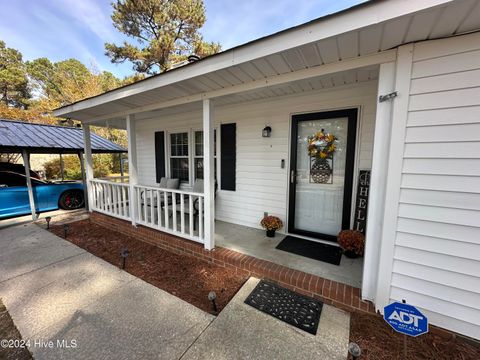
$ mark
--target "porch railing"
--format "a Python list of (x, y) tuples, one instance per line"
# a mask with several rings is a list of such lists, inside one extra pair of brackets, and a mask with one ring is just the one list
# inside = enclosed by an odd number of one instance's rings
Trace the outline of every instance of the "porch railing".
[(130, 189), (128, 184), (96, 179), (90, 180), (93, 202), (91, 205), (92, 209), (99, 212), (126, 220), (131, 220), (130, 201)]
[[(184, 238), (202, 243), (204, 242), (204, 194), (194, 192), (139, 185), (134, 185), (132, 197), (129, 184), (93, 178), (90, 182), (90, 189), (92, 197), (92, 210), (126, 220), (132, 220), (133, 215), (135, 223), (163, 231)], [(135, 202), (135, 214), (133, 214), (131, 202)]]
[(175, 190), (139, 185), (134, 185), (137, 214), (136, 219), (136, 223), (140, 224), (195, 241), (203, 243), (204, 235), (204, 219), (203, 214), (204, 198), (204, 194), (180, 190)]

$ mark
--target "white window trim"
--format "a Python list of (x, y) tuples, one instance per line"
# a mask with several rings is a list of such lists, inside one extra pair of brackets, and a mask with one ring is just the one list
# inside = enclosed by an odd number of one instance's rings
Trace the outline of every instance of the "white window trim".
[[(220, 182), (219, 181), (220, 177), (219, 166), (219, 160), (218, 160), (220, 152), (220, 145), (219, 147), (220, 140), (219, 131), (219, 127), (214, 127), (214, 132), (216, 139), (214, 140), (214, 144), (216, 144), (216, 155), (214, 151), (214, 160), (217, 164), (217, 173), (216, 175), (218, 186), (220, 186)], [(192, 164), (193, 175), (195, 178), (195, 159), (200, 158), (204, 158), (204, 156), (197, 156), (196, 154), (195, 141), (196, 141), (195, 137), (195, 133), (199, 131), (203, 133), (203, 129), (201, 128), (193, 128), (192, 131), (192, 149), (193, 147), (192, 155), (193, 159)]]
[[(203, 158), (203, 156), (196, 156), (195, 151), (195, 131), (202, 131), (203, 133), (203, 128), (195, 127), (196, 128), (180, 129), (176, 129), (172, 131), (165, 131), (166, 137), (166, 149), (165, 153), (166, 159), (165, 158), (166, 168), (166, 173), (169, 178), (172, 177), (170, 161), (172, 157), (171, 152), (171, 135), (173, 134), (188, 133), (188, 142), (189, 150), (188, 148), (189, 171), (189, 182), (180, 182), (180, 184), (189, 187), (193, 187), (195, 179), (195, 158)], [(218, 189), (220, 189), (220, 152), (220, 126), (213, 128), (216, 133), (216, 154), (214, 157), (217, 163), (217, 179)], [(176, 156), (172, 158), (185, 158)]]
[[(167, 167), (167, 173), (169, 178), (172, 178), (171, 167), (171, 158), (187, 158), (189, 162), (189, 182), (181, 181), (180, 180), (180, 184), (186, 184), (191, 187), (193, 183), (192, 178), (193, 174), (192, 173), (192, 138), (191, 129), (178, 129), (178, 130), (166, 132), (167, 136), (167, 151), (166, 155), (167, 157), (166, 161)], [(187, 133), (188, 141), (187, 139), (188, 149), (188, 157), (182, 156), (172, 156), (171, 151), (171, 135), (177, 134), (181, 134), (183, 133)]]

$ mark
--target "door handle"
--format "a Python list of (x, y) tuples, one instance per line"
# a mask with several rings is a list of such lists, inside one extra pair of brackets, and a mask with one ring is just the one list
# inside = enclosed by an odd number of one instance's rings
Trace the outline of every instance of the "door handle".
[(290, 179), (291, 184), (294, 184), (295, 182), (295, 170), (291, 170)]

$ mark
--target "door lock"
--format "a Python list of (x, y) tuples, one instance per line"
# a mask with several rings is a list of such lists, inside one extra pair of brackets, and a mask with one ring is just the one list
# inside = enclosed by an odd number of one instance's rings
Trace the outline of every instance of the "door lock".
[(291, 173), (290, 178), (291, 184), (294, 184), (295, 182), (295, 170), (291, 170)]

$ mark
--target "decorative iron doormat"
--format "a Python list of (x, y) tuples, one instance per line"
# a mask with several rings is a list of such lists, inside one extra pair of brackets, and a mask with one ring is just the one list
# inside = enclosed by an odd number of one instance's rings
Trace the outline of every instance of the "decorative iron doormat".
[(316, 300), (299, 294), (267, 281), (261, 280), (247, 298), (245, 303), (276, 318), (307, 332), (316, 335), (323, 304)]

